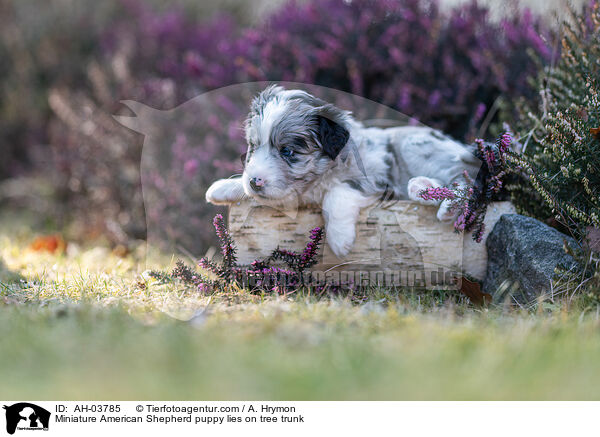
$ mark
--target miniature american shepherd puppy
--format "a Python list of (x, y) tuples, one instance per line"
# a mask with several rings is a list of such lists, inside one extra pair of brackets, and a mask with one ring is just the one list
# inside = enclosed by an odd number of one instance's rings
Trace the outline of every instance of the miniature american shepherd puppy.
[[(214, 204), (231, 204), (248, 197), (254, 198), (258, 203), (279, 208), (306, 205), (319, 205), (324, 217), (327, 243), (338, 257), (345, 257), (352, 248), (355, 238), (355, 226), (361, 208), (381, 202), (408, 199), (427, 204), (436, 203), (422, 200), (418, 195), (424, 189), (464, 182), (463, 174), (465, 170), (474, 178), (481, 164), (470, 148), (433, 129), (425, 127), (400, 127), (384, 128), (366, 127), (348, 112), (300, 90), (287, 90), (279, 86), (269, 86), (253, 100), (245, 125), (245, 133), (248, 146), (243, 176), (218, 180), (206, 191), (206, 200)], [(451, 221), (454, 215), (447, 201), (442, 201), (437, 212), (438, 220)]]

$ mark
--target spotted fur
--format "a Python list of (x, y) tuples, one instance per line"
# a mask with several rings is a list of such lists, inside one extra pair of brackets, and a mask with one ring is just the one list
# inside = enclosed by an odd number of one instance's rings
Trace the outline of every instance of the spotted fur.
[[(301, 90), (286, 90), (279, 86), (270, 86), (253, 100), (245, 125), (246, 139), (248, 144), (244, 172), (241, 177), (216, 181), (206, 193), (207, 201), (217, 204), (229, 204), (249, 196), (264, 204), (283, 208), (307, 204), (320, 205), (325, 219), (328, 244), (338, 256), (343, 257), (350, 251), (354, 242), (356, 219), (361, 208), (380, 202), (408, 199), (424, 202), (418, 196), (418, 191), (431, 186), (447, 185), (460, 180), (465, 169), (473, 178), (477, 173), (480, 164), (468, 147), (433, 129), (425, 127), (368, 128), (353, 118), (350, 112), (342, 110)], [(441, 203), (437, 218), (445, 220), (452, 219), (447, 204)], [(261, 180), (262, 186), (253, 188), (251, 181)]]

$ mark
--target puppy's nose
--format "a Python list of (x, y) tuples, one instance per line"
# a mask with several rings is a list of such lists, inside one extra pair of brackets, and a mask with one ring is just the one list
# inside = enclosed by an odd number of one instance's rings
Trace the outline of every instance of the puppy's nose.
[(264, 185), (265, 183), (265, 181), (263, 179), (254, 177), (250, 179), (250, 184), (251, 188), (255, 191), (260, 191)]

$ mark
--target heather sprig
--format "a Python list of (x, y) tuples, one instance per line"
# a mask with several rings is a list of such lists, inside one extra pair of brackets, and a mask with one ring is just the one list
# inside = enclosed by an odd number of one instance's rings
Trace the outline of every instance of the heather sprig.
[[(291, 268), (297, 268), (300, 262), (300, 256), (297, 252), (284, 249), (280, 249), (278, 246), (273, 252), (270, 257), (270, 260), (280, 260), (282, 261)], [(263, 265), (264, 261), (255, 260), (254, 263), (258, 263), (259, 265)]]
[(193, 271), (180, 260), (178, 260), (175, 267), (172, 272), (172, 276), (181, 280), (184, 282), (192, 284), (197, 285), (204, 282), (206, 278), (204, 278), (197, 273)]
[(187, 284), (196, 286), (199, 291), (205, 293), (219, 284), (218, 282), (207, 277), (193, 270), (180, 260), (177, 260), (176, 266), (169, 275), (161, 274), (163, 277), (167, 276), (173, 279), (178, 279)]
[[(318, 262), (318, 252), (323, 235), (322, 228), (316, 227), (309, 233), (309, 241), (301, 253), (278, 248), (274, 250), (270, 256), (261, 260), (256, 260), (249, 265), (238, 265), (235, 255), (236, 250), (235, 243), (226, 226), (222, 215), (218, 214), (213, 221), (214, 227), (222, 249), (223, 260), (220, 264), (206, 258), (200, 259), (198, 263), (200, 268), (215, 276), (217, 279), (210, 279), (206, 275), (196, 272), (181, 261), (177, 261), (176, 266), (170, 274), (166, 274), (158, 272), (154, 273), (155, 277), (178, 279), (187, 284), (196, 286), (200, 291), (224, 291), (229, 285), (234, 284), (256, 290), (268, 290), (283, 292), (290, 290), (303, 284), (304, 272)], [(287, 268), (271, 264), (278, 259), (287, 264)]]
[(495, 143), (487, 143), (480, 139), (475, 140), (475, 156), (482, 161), (482, 166), (475, 180), (470, 177), (466, 171), (463, 174), (465, 184), (454, 183), (452, 187), (439, 187), (426, 189), (420, 192), (419, 196), (426, 200), (450, 200), (450, 210), (456, 214), (456, 218), (454, 222), (454, 227), (457, 232), (472, 232), (473, 240), (481, 242), (485, 229), (484, 220), (488, 205), (502, 188), (504, 179), (508, 172), (507, 161), (507, 155), (511, 153), (510, 148), (512, 141), (510, 133), (503, 133)]
[(235, 265), (237, 261), (236, 253), (237, 251), (234, 242), (227, 229), (222, 214), (217, 214), (213, 220), (213, 224), (215, 228), (217, 237), (219, 238), (222, 253), (224, 259), (223, 264), (227, 267), (231, 267)]
[(323, 236), (323, 232), (320, 227), (316, 227), (310, 231), (310, 240), (307, 244), (300, 257), (298, 268), (300, 272), (304, 271), (306, 269), (311, 267), (317, 263), (317, 256), (319, 247)]
[(319, 227), (312, 229), (309, 235), (309, 241), (301, 253), (278, 248), (274, 250), (269, 260), (281, 260), (289, 267), (298, 271), (298, 272), (302, 272), (316, 264), (318, 262), (317, 258), (318, 252), (323, 236), (323, 230)]
[(438, 200), (455, 199), (455, 194), (451, 189), (444, 187), (436, 187), (434, 188), (430, 188), (422, 191), (419, 196), (425, 200)]
[(222, 267), (207, 258), (201, 258), (198, 263), (199, 266), (203, 269), (208, 271), (217, 276), (222, 277), (224, 273)]

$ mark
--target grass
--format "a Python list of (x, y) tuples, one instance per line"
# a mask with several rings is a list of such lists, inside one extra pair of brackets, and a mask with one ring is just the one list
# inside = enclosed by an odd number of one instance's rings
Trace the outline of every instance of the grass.
[[(147, 278), (143, 245), (122, 259), (102, 247), (78, 248), (72, 245), (65, 255), (42, 254), (28, 249), (32, 232), (11, 222), (0, 238), (0, 397), (7, 399), (284, 399), (313, 400), (366, 399), (600, 399), (600, 319), (596, 309), (556, 303), (540, 306), (533, 312), (505, 308), (475, 309), (453, 294), (419, 294), (377, 289), (366, 303), (357, 304), (344, 297), (316, 297), (301, 293), (285, 296), (254, 296), (238, 289), (222, 295), (203, 296), (178, 284), (162, 285)], [(172, 259), (156, 260), (154, 267), (167, 268)]]

